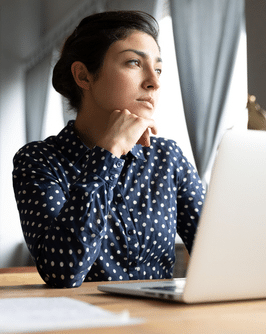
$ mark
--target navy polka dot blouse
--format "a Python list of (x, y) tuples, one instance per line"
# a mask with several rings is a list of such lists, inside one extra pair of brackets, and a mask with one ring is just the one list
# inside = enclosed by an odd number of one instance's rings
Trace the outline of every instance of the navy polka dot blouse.
[(136, 144), (129, 153), (119, 159), (106, 150), (96, 146), (90, 151), (75, 134), (73, 128), (74, 122), (70, 121), (58, 136), (52, 136), (43, 141), (28, 143), (14, 156), (13, 184), (23, 231), (26, 242), (40, 274), (46, 283), (55, 287), (71, 287), (80, 286), (83, 281), (129, 280), (171, 278), (175, 259), (175, 237), (177, 231), (190, 253), (205, 193), (196, 171), (186, 159), (174, 141), (151, 136), (151, 146), (147, 148)]

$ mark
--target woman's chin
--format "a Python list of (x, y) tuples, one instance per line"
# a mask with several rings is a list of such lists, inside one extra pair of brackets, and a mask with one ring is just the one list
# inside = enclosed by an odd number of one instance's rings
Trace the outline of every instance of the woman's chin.
[(152, 118), (154, 113), (154, 108), (153, 110), (145, 108), (139, 108), (131, 111), (129, 108), (129, 110), (131, 113), (143, 118), (148, 119)]

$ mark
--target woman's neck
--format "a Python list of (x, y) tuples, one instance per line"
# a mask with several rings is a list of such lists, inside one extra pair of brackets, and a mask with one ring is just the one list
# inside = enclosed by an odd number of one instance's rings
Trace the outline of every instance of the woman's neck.
[(74, 126), (74, 130), (84, 144), (88, 147), (92, 149), (96, 144), (99, 140), (106, 129), (108, 123), (108, 119), (102, 115), (98, 115), (98, 114), (87, 109), (83, 108), (78, 113), (75, 122)]

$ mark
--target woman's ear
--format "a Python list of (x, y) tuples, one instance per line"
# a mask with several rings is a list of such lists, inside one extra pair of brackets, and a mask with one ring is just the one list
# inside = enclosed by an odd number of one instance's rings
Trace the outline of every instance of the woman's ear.
[(83, 89), (88, 90), (89, 90), (90, 86), (90, 82), (91, 76), (88, 71), (86, 66), (81, 62), (80, 61), (76, 61), (72, 63), (71, 67), (71, 71), (74, 79), (77, 85)]

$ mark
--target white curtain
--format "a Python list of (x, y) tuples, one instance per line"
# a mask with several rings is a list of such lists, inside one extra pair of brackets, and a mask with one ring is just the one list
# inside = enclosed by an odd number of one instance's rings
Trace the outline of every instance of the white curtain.
[(51, 68), (51, 64), (52, 54), (42, 59), (42, 60), (33, 67), (29, 69), (26, 73), (26, 104), (25, 108), (26, 120), (26, 141), (28, 142), (41, 139), (42, 127), (44, 116), (48, 87), (48, 81), (50, 77)]
[(223, 114), (227, 95), (229, 87), (241, 30), (244, 18), (245, 0), (170, 0), (170, 4), (173, 26), (177, 61), (180, 79), (180, 83), (185, 114), (189, 135), (194, 156), (199, 175), (203, 178), (212, 152)]

